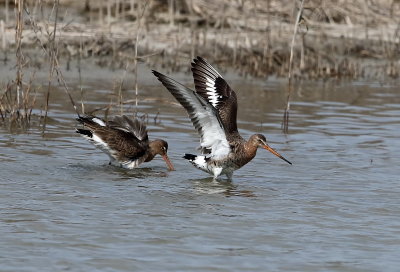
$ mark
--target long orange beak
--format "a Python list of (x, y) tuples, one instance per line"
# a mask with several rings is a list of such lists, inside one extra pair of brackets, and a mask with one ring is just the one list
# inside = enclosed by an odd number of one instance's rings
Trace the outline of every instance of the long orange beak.
[(293, 164), (285, 158), (272, 148), (269, 145), (265, 144), (266, 145), (261, 146), (265, 149), (271, 152), (271, 153), (285, 161), (291, 165)]
[(165, 161), (167, 165), (169, 170), (172, 171), (174, 171), (175, 170), (173, 166), (173, 165), (169, 159), (169, 158), (166, 154), (162, 156), (163, 160)]

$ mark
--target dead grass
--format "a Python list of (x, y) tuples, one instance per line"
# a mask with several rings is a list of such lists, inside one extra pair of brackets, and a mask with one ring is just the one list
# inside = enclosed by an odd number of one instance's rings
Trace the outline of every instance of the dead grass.
[[(127, 61), (136, 59), (140, 56), (162, 52), (164, 59), (145, 59), (152, 64), (160, 64), (176, 70), (187, 65), (188, 59), (199, 54), (243, 73), (259, 77), (266, 77), (270, 75), (287, 76), (291, 53), (290, 46), (295, 18), (294, 0), (221, 1), (201, 0), (148, 1), (147, 8), (143, 9), (147, 1), (88, 1), (60, 0), (60, 17), (56, 34), (59, 41), (59, 54), (76, 57), (80, 54), (82, 58), (109, 56), (108, 61), (103, 61), (102, 65), (116, 65), (125, 67)], [(400, 5), (397, 1), (385, 0), (372, 2), (361, 0), (352, 1), (340, 0), (332, 1), (320, 0), (318, 1), (305, 1), (302, 16), (308, 27), (306, 35), (296, 37), (292, 56), (293, 76), (297, 78), (346, 77), (397, 77), (398, 55)], [(36, 8), (35, 20), (40, 33), (34, 33), (30, 27), (24, 30), (24, 44), (34, 44), (37, 37), (45, 46), (49, 42), (45, 31), (53, 32), (54, 26), (45, 21), (46, 11), (41, 16), (40, 9), (52, 10), (53, 1), (40, 1), (46, 7)], [(382, 68), (379, 64), (371, 68), (371, 61), (388, 61), (387, 67)], [(14, 29), (7, 28), (5, 34), (6, 38), (14, 35)], [(131, 65), (133, 73), (136, 65)]]
[[(36, 90), (33, 86), (34, 72), (31, 76), (28, 82), (24, 84), (24, 74), (23, 72), (24, 68), (27, 64), (22, 48), (22, 41), (24, 25), (23, 9), (24, 1), (22, 0), (15, 0), (15, 6), (15, 43), (16, 65), (16, 71), (15, 80), (6, 84), (3, 88), (3, 92), (0, 98), (0, 113), (2, 122), (10, 127), (17, 126), (23, 128), (28, 128), (31, 119), (32, 111), (36, 101)], [(6, 18), (8, 21), (8, 14)]]

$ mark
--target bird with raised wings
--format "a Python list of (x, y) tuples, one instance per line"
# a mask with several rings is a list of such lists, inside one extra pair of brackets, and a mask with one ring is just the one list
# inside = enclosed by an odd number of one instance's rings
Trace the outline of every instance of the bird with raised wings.
[(115, 117), (112, 121), (107, 122), (100, 118), (93, 116), (86, 116), (77, 118), (77, 121), (84, 125), (85, 129), (76, 129), (76, 132), (88, 140), (98, 148), (107, 154), (110, 158), (110, 164), (116, 165), (128, 169), (132, 169), (138, 167), (141, 163), (151, 161), (156, 155), (160, 155), (166, 163), (169, 170), (175, 170), (167, 155), (168, 145), (166, 141), (159, 139), (149, 141), (147, 130), (145, 124), (137, 119), (131, 119), (124, 115)]
[(240, 136), (237, 127), (237, 99), (236, 94), (230, 87), (222, 76), (203, 58), (197, 57), (191, 63), (195, 87), (195, 91), (183, 85), (169, 77), (153, 70), (153, 73), (159, 80), (186, 110), (194, 126), (197, 130), (200, 136), (200, 147), (202, 155), (185, 154), (184, 158), (190, 161), (195, 167), (209, 173), (214, 176), (214, 179), (221, 175), (226, 175), (229, 180), (231, 179), (234, 171), (242, 167), (254, 158), (258, 148), (264, 148), (288, 163), (291, 163), (267, 144), (265, 136), (258, 134), (254, 134), (247, 141)]

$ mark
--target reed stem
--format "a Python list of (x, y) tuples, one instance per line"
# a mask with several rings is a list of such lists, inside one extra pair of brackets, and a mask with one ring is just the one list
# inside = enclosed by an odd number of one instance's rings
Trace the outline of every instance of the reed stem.
[[(137, 18), (137, 27), (135, 45), (134, 50), (135, 54), (134, 59), (134, 67), (135, 71), (134, 75), (135, 93), (135, 110), (137, 113), (138, 101), (138, 49), (139, 37), (141, 29), (141, 21), (143, 17), (147, 6), (149, 2), (149, 0), (146, 0), (146, 1), (141, 11), (141, 12)], [(139, 5), (138, 7), (138, 13), (139, 11)]]
[(283, 132), (287, 134), (288, 133), (289, 121), (290, 99), (292, 91), (292, 80), (293, 58), (293, 54), (296, 36), (298, 29), (298, 27), (303, 10), (304, 2), (304, 0), (301, 0), (294, 26), (293, 34), (291, 43), (290, 52), (289, 64), (288, 75), (288, 87), (286, 105), (284, 114), (283, 119)]

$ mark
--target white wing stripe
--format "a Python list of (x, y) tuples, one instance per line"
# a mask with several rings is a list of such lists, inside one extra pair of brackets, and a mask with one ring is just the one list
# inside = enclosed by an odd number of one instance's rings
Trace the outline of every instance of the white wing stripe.
[(215, 107), (218, 105), (219, 101), (218, 97), (219, 98), (220, 97), (217, 93), (215, 86), (215, 82), (211, 79), (210, 78), (206, 78), (207, 81), (205, 82), (207, 87), (206, 88), (209, 102)]
[(206, 78), (206, 80), (205, 84), (210, 87), (214, 87), (215, 83), (216, 82), (212, 79), (208, 78)]
[(218, 107), (217, 106), (219, 102), (218, 97), (214, 92), (211, 91), (207, 92), (207, 93), (209, 97), (209, 101), (214, 107)]

